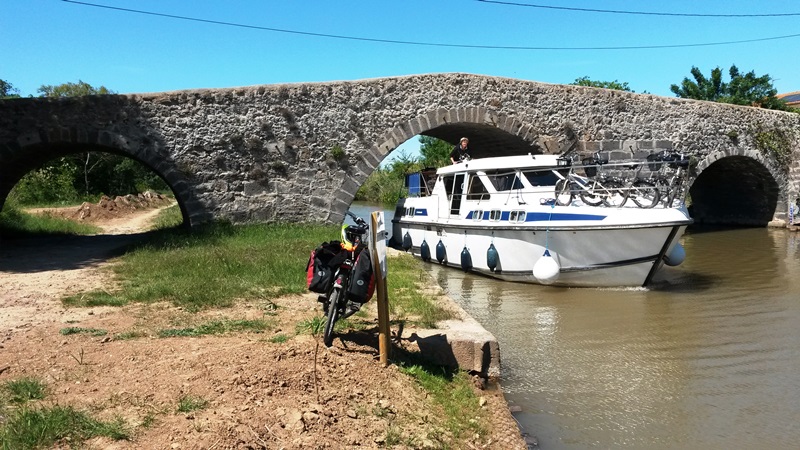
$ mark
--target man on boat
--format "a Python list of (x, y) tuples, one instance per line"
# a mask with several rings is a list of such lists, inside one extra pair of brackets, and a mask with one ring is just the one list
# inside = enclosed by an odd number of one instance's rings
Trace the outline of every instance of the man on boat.
[(459, 144), (455, 146), (450, 155), (451, 163), (455, 164), (464, 161), (471, 159), (470, 150), (468, 146), (469, 140), (467, 137), (461, 137)]

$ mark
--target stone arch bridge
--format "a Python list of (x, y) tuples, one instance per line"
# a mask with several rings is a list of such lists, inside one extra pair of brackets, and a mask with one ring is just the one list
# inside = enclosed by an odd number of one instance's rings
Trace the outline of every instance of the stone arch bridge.
[(51, 159), (74, 152), (101, 151), (126, 155), (148, 165), (171, 186), (189, 226), (221, 218), (235, 223), (287, 221), (340, 223), (358, 188), (390, 152), (415, 135), (428, 135), (454, 143), (462, 136), (469, 136), (475, 157), (559, 151), (569, 148), (582, 152), (603, 151), (620, 158), (669, 148), (688, 153), (697, 161), (692, 186), (693, 215), (697, 222), (760, 225), (785, 223), (787, 212), (800, 193), (800, 114), (568, 85), (556, 85), (513, 79), (453, 73), (348, 81), (273, 85), (142, 94), (97, 96), (59, 99), (33, 98), (0, 100), (0, 207), (19, 178)]

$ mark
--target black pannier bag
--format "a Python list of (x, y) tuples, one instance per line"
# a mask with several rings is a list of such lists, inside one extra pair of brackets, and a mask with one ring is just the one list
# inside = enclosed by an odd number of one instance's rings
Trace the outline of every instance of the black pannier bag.
[(333, 281), (333, 274), (337, 266), (341, 264), (346, 258), (347, 254), (341, 247), (340, 241), (335, 241), (325, 242), (312, 251), (306, 268), (307, 278), (307, 287), (309, 291), (320, 293), (326, 293), (329, 289)]
[(351, 276), (351, 280), (348, 289), (348, 300), (359, 303), (365, 303), (373, 296), (375, 288), (375, 278), (371, 260), (368, 249), (359, 253), (356, 259)]

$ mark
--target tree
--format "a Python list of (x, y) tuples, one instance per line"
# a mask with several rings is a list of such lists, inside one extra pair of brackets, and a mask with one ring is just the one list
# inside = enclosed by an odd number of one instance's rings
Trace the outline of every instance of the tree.
[(18, 89), (14, 88), (12, 84), (4, 80), (0, 79), (0, 99), (7, 98), (18, 98), (20, 97)]
[(440, 167), (451, 164), (449, 156), (453, 148), (453, 145), (447, 142), (434, 137), (422, 135), (419, 137), (420, 147), (421, 163), (423, 167)]
[(90, 95), (103, 95), (112, 94), (116, 93), (103, 86), (96, 88), (85, 82), (80, 80), (76, 83), (66, 83), (58, 85), (42, 85), (37, 90), (42, 97), (74, 97)]
[(736, 66), (732, 65), (729, 70), (730, 82), (726, 83), (722, 79), (722, 70), (718, 67), (712, 70), (710, 78), (706, 78), (697, 67), (692, 67), (691, 71), (694, 81), (685, 77), (680, 85), (671, 84), (670, 89), (677, 97), (759, 107), (780, 110), (790, 110), (785, 101), (776, 97), (777, 91), (772, 84), (772, 79), (769, 75), (757, 76), (753, 70), (743, 75)]
[(612, 81), (597, 81), (591, 80), (587, 75), (582, 77), (576, 78), (574, 82), (570, 83), (572, 85), (584, 86), (602, 88), (608, 89), (619, 90), (630, 92), (635, 92), (631, 90), (627, 82), (620, 82), (616, 80)]

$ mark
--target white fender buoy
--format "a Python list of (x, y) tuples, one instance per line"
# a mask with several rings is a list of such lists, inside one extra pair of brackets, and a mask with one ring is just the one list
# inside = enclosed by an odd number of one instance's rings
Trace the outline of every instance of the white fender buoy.
[(673, 247), (664, 257), (664, 261), (666, 265), (671, 266), (676, 266), (681, 264), (685, 259), (686, 254), (684, 248), (680, 243), (676, 243)]
[(558, 278), (560, 270), (559, 264), (555, 260), (550, 254), (549, 250), (545, 250), (543, 256), (538, 259), (533, 268), (533, 276), (541, 283), (546, 285), (555, 282)]

